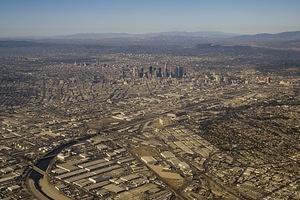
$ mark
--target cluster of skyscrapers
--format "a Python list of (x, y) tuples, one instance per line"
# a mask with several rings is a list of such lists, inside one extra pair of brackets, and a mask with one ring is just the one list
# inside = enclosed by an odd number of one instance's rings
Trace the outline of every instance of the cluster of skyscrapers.
[(149, 66), (148, 69), (144, 67), (140, 67), (136, 73), (135, 68), (134, 70), (134, 76), (137, 76), (141, 78), (156, 78), (154, 77), (160, 78), (164, 77), (173, 78), (183, 78), (186, 74), (184, 67), (180, 66), (178, 66), (172, 69), (167, 68), (167, 65), (165, 64), (164, 68), (160, 67)]

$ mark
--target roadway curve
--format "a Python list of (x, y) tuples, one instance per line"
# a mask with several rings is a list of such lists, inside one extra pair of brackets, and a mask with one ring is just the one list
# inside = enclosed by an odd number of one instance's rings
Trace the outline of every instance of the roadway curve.
[(55, 160), (56, 156), (64, 149), (69, 147), (83, 140), (85, 140), (90, 137), (92, 137), (92, 135), (88, 137), (85, 137), (75, 140), (70, 141), (66, 143), (60, 145), (44, 155), (43, 157), (38, 160), (37, 161), (35, 165), (31, 166), (30, 170), (28, 171), (26, 175), (25, 184), (30, 193), (37, 198), (42, 200), (46, 200), (51, 199), (49, 200), (60, 199), (67, 200), (71, 199), (62, 194), (57, 190), (54, 187), (49, 181), (48, 171), (51, 169), (52, 164)]

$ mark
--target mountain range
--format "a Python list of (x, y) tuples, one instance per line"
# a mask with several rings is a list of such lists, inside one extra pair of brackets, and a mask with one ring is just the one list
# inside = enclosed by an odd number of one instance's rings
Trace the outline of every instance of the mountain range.
[(0, 40), (17, 41), (30, 41), (42, 43), (57, 44), (81, 44), (94, 45), (92, 44), (100, 45), (118, 46), (143, 45), (166, 45), (189, 46), (194, 46), (198, 44), (211, 43), (225, 45), (243, 45), (261, 47), (281, 49), (287, 49), (300, 50), (300, 31), (276, 33), (277, 34), (264, 33), (249, 35), (242, 35), (230, 33), (207, 31), (203, 31), (201, 32), (172, 32), (150, 33), (141, 34), (121, 33), (80, 33), (69, 35), (42, 37), (29, 37), (7, 38), (2, 38)]
[(240, 41), (289, 41), (300, 40), (300, 31), (295, 31), (293, 32), (284, 32), (275, 34), (263, 33), (252, 35), (243, 35), (234, 37), (234, 39), (236, 39)]

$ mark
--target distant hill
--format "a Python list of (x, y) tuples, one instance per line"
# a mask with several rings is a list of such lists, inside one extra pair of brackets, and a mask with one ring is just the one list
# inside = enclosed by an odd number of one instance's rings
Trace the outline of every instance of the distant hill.
[(247, 45), (259, 47), (273, 48), (276, 49), (288, 49), (300, 51), (300, 31), (295, 31), (293, 32), (285, 32), (273, 34), (265, 33), (258, 34), (252, 35), (244, 35), (236, 36), (219, 41), (221, 43), (219, 44), (234, 45)]
[(43, 43), (52, 44), (50, 43), (59, 44), (74, 44), (89, 45), (93, 44), (110, 46), (143, 45), (169, 45), (190, 46), (190, 47), (200, 43), (211, 43), (230, 38), (237, 35), (235, 34), (227, 33), (211, 31), (193, 32), (185, 32), (171, 32), (149, 33), (142, 34), (120, 33), (80, 33), (69, 35), (56, 36), (42, 37), (28, 37), (8, 38), (4, 38), (1, 40), (10, 40), (27, 41)]
[(146, 39), (164, 37), (172, 37), (176, 36), (181, 37), (193, 37), (214, 38), (228, 38), (234, 36), (236, 36), (236, 34), (226, 33), (213, 31), (187, 32), (182, 31), (180, 32), (169, 32), (149, 33), (141, 34), (121, 33), (79, 33), (70, 35), (49, 37), (46, 39), (79, 39), (92, 40), (90, 39), (99, 40), (105, 39), (120, 38), (127, 38)]
[(135, 37), (139, 34), (120, 33), (75, 33), (77, 34), (68, 35), (54, 36), (43, 38), (46, 39), (72, 39), (89, 40), (99, 40), (103, 39), (120, 38), (128, 38)]
[(263, 42), (272, 41), (293, 41), (300, 40), (300, 31), (295, 31), (293, 32), (286, 32), (278, 33), (274, 34), (264, 33), (253, 35), (244, 35), (238, 36), (231, 38), (240, 41), (265, 41)]
[[(18, 46), (34, 46), (32, 47), (41, 46), (47, 43), (46, 47), (52, 44), (56, 47), (59, 45), (95, 45), (109, 47), (124, 47), (126, 48), (132, 46), (157, 46), (169, 48), (168, 46), (173, 46), (187, 47), (191, 48), (198, 44), (215, 44), (229, 46), (244, 46), (261, 47), (274, 49), (293, 50), (300, 51), (300, 31), (278, 33), (276, 34), (263, 33), (254, 35), (240, 35), (228, 33), (210, 31), (192, 32), (172, 32), (150, 33), (141, 34), (121, 33), (79, 33), (71, 35), (47, 37), (36, 37), (15, 38), (1, 39), (15, 42), (10, 43), (1, 42), (2, 48), (6, 45), (12, 47), (13, 45)], [(32, 44), (24, 42), (33, 42)]]

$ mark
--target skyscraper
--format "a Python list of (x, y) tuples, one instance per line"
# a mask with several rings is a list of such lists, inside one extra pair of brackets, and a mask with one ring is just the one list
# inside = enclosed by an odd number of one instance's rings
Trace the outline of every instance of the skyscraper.
[(181, 66), (177, 66), (175, 69), (174, 77), (177, 78), (183, 78), (184, 72), (184, 68)]
[(184, 67), (181, 66), (179, 67), (178, 78), (183, 78), (184, 74)]
[(168, 77), (169, 75), (167, 67), (167, 62), (166, 62), (164, 67), (164, 71), (163, 74), (164, 72), (164, 77)]
[(152, 77), (153, 73), (153, 67), (151, 66), (150, 65), (149, 69), (148, 73), (149, 71), (149, 76)]
[(158, 77), (162, 77), (162, 69), (163, 68), (159, 67), (156, 75)]
[(144, 74), (144, 69), (145, 68), (141, 67), (139, 73), (139, 77), (142, 78), (143, 78)]

